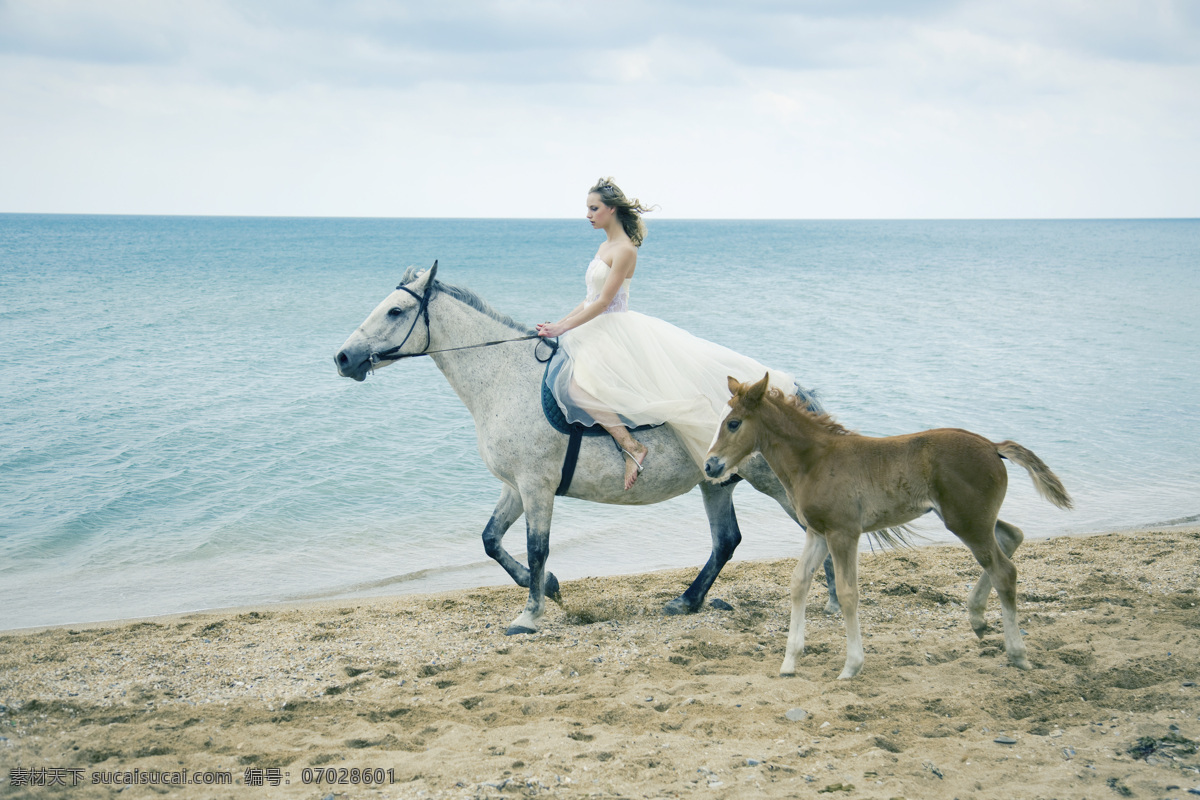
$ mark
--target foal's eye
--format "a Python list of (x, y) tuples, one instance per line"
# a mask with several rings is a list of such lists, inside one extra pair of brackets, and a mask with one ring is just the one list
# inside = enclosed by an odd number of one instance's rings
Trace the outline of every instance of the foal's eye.
[(730, 419), (727, 424), (727, 428), (730, 432), (734, 432), (740, 427), (741, 423), (741, 419)]
[(399, 307), (392, 307), (388, 312), (388, 317), (395, 318), (401, 316), (403, 312)]

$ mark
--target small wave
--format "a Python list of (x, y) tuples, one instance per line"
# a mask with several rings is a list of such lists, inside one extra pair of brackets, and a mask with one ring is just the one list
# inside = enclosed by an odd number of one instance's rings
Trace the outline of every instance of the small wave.
[(454, 583), (446, 580), (451, 576), (468, 573), (494, 566), (495, 562), (491, 560), (483, 560), (468, 563), (427, 568), (397, 575), (318, 591), (291, 595), (286, 598), (286, 602), (322, 600), (386, 593), (384, 589), (406, 593), (434, 590), (429, 588), (430, 583)]

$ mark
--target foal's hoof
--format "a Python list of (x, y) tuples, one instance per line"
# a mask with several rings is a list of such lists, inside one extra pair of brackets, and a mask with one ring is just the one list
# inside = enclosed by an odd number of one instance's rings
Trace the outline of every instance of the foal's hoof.
[(682, 595), (667, 603), (664, 607), (663, 611), (665, 615), (683, 615), (692, 613), (696, 610), (691, 605)]
[(507, 636), (522, 634), (532, 634), (537, 633), (538, 630), (518, 625), (512, 625), (506, 629), (505, 634)]
[(1015, 667), (1022, 670), (1032, 670), (1033, 668), (1030, 662), (1023, 656), (1019, 656), (1014, 658), (1010, 658), (1010, 663)]
[(986, 622), (977, 627), (973, 627), (974, 632), (978, 638), (982, 640), (990, 629)]

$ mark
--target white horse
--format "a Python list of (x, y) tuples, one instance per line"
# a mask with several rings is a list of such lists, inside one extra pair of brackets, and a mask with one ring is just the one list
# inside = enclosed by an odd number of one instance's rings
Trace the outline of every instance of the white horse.
[[(542, 377), (551, 346), (537, 339), (536, 331), (499, 313), (470, 290), (436, 281), (437, 264), (420, 274), (410, 267), (396, 290), (383, 300), (334, 356), (339, 374), (362, 382), (369, 372), (408, 357), (429, 355), (474, 418), (480, 453), (487, 467), (502, 483), (500, 498), (482, 536), (486, 553), (500, 564), (518, 585), (530, 589), (526, 607), (507, 628), (508, 635), (537, 632), (543, 616), (545, 596), (558, 600), (558, 580), (545, 570), (554, 501), (570, 439), (550, 425), (542, 409)], [(642, 505), (660, 502), (685, 493), (699, 484), (710, 526), (713, 552), (688, 590), (665, 606), (667, 615), (699, 611), (715, 579), (741, 540), (731, 497), (737, 480), (720, 485), (708, 481), (668, 425), (639, 431), (638, 436), (653, 452), (653, 464), (629, 491), (623, 491), (625, 461), (608, 436), (581, 439), (576, 467), (565, 496), (612, 504)], [(794, 521), (800, 523), (781, 483), (759, 455), (740, 467), (739, 475), (760, 491), (775, 499)], [(502, 547), (504, 534), (523, 513), (526, 521), (528, 569)]]

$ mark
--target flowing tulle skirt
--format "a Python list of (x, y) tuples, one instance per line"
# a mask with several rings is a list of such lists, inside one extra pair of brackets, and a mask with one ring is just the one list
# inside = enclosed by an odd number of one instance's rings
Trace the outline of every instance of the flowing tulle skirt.
[(695, 336), (660, 319), (629, 311), (603, 314), (560, 338), (562, 348), (550, 367), (550, 387), (568, 420), (586, 425), (613, 421), (613, 413), (627, 426), (667, 423), (680, 435), (697, 464), (702, 466), (729, 395), (727, 375), (742, 381), (756, 381), (769, 371), (772, 385), (790, 393), (795, 390), (793, 378), (727, 348)]

